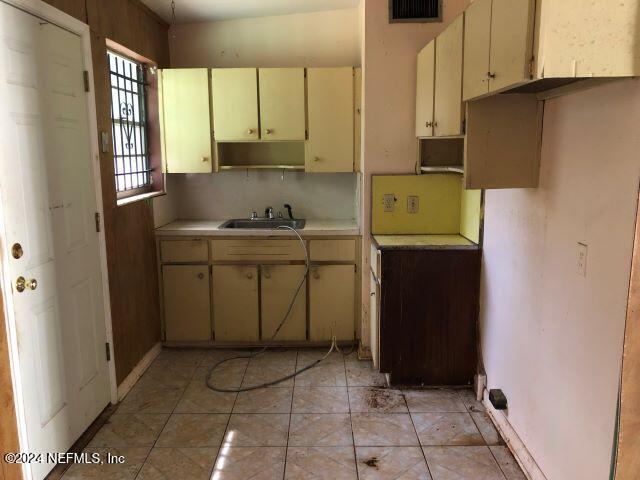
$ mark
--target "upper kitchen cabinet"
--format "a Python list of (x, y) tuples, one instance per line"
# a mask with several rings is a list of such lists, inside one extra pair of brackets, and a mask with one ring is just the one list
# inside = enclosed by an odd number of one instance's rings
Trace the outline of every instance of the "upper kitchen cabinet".
[(163, 163), (164, 171), (168, 173), (209, 173), (213, 170), (210, 114), (208, 104), (209, 92), (209, 79), (208, 70), (204, 68), (195, 69), (173, 69), (160, 71), (159, 76), (160, 83), (161, 141), (164, 161)]
[(535, 8), (535, 0), (475, 0), (465, 12), (464, 59), (465, 78), (463, 86), (463, 99), (468, 100), (531, 80), (531, 69)]
[(475, 0), (465, 12), (463, 100), (471, 100), (493, 93), (537, 93), (587, 78), (637, 77), (640, 73), (640, 40), (636, 33), (638, 1), (617, 2), (614, 6), (611, 2), (599, 1), (586, 2), (579, 0)]
[(433, 137), (434, 105), (435, 77), (435, 40), (433, 40), (423, 48), (418, 55), (417, 60), (416, 121), (416, 137)]
[(417, 63), (416, 124), (416, 136), (421, 137), (442, 137), (457, 136), (463, 134), (463, 123), (464, 113), (462, 97), (463, 29), (465, 24), (461, 15), (449, 25), (444, 32), (431, 42), (419, 53)]
[(304, 68), (259, 68), (259, 93), (261, 139), (268, 141), (305, 141), (305, 109)]
[(211, 96), (214, 126), (214, 138), (217, 142), (258, 140), (260, 138), (258, 112), (258, 77), (256, 68), (219, 68), (211, 70), (212, 98)]
[(354, 69), (350, 67), (338, 68), (308, 68), (307, 76), (308, 139), (306, 143), (305, 160), (305, 171), (310, 172), (352, 172), (354, 168)]
[(463, 133), (462, 71), (463, 61), (463, 34), (464, 24), (463, 17), (459, 15), (436, 40), (434, 114), (434, 134), (439, 137), (459, 135)]

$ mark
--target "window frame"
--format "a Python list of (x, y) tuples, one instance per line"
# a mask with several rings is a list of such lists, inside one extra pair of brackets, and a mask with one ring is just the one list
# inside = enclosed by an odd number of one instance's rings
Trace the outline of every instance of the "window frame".
[[(166, 194), (165, 187), (165, 176), (162, 165), (161, 141), (157, 63), (107, 38), (105, 55), (108, 92), (109, 121), (110, 127), (109, 134), (111, 138), (110, 145), (111, 151), (113, 187), (115, 192), (117, 205), (121, 206)], [(146, 128), (147, 168), (149, 170), (150, 184), (137, 188), (121, 191), (117, 191), (116, 180), (114, 140), (113, 138), (114, 128), (112, 117), (112, 98), (111, 71), (108, 58), (107, 52), (112, 52), (117, 55), (143, 66), (142, 70), (144, 75)]]

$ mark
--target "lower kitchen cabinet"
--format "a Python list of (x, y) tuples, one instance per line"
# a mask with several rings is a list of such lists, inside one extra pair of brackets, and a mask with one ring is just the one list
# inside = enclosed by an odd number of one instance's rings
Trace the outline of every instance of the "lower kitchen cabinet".
[(380, 371), (389, 374), (392, 384), (445, 385), (467, 385), (472, 383), (477, 367), (477, 323), (479, 299), (480, 264), (480, 251), (476, 248), (459, 249), (451, 248), (434, 248), (409, 250), (382, 250), (379, 325)]
[(214, 265), (212, 269), (214, 333), (216, 341), (259, 341), (259, 311), (258, 288), (258, 267), (254, 265)]
[(338, 341), (353, 340), (355, 328), (355, 265), (319, 265), (311, 267), (309, 278), (309, 301), (310, 341), (329, 341), (334, 334)]
[(162, 271), (164, 302), (165, 335), (166, 341), (174, 342), (193, 341), (206, 341), (211, 339), (210, 286), (208, 265), (164, 265)]
[[(261, 265), (261, 302), (262, 340), (270, 340), (285, 315), (298, 286), (305, 273), (305, 265)], [(291, 341), (304, 341), (306, 337), (306, 280), (296, 298), (292, 309), (283, 327), (275, 338), (276, 341), (282, 340)]]

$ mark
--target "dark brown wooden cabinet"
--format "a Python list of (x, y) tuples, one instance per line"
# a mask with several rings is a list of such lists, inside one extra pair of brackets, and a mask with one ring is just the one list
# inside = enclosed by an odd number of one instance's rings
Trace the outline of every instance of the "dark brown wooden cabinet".
[(379, 333), (380, 371), (390, 374), (391, 384), (436, 385), (466, 385), (472, 383), (477, 367), (477, 330), (480, 272), (480, 251), (478, 247), (446, 248), (437, 247), (430, 248), (381, 249), (380, 275), (381, 279)]

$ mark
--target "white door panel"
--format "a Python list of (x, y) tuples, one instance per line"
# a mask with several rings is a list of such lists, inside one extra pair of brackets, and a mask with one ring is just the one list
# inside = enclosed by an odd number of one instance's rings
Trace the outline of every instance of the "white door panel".
[[(12, 295), (6, 306), (13, 309), (19, 361), (19, 378), (26, 435), (24, 450), (32, 452), (62, 452), (67, 450), (109, 402), (109, 380), (105, 352), (106, 334), (98, 236), (94, 227), (94, 215), (97, 210), (83, 76), (84, 64), (81, 38), (67, 31), (0, 2), (0, 192), (4, 231), (0, 231), (6, 263), (3, 267)], [(33, 479), (43, 479), (53, 465), (35, 463), (30, 466)], [(37, 280), (37, 289), (19, 292), (15, 284), (18, 277)], [(23, 257), (12, 257), (12, 246), (17, 243), (23, 247)]]

